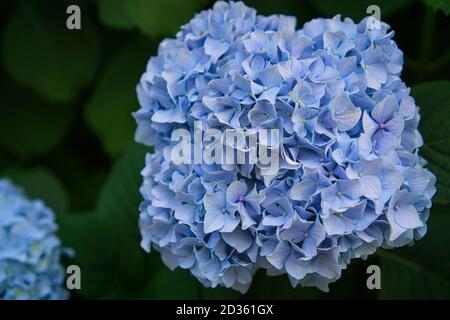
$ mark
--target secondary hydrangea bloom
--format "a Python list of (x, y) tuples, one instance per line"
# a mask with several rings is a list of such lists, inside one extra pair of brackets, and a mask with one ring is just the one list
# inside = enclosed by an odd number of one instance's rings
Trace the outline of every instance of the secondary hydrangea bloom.
[[(160, 45), (157, 56), (151, 58), (137, 88), (141, 108), (134, 114), (137, 124), (136, 141), (155, 146), (155, 153), (147, 155), (141, 190), (144, 200), (140, 208), (141, 246), (147, 251), (155, 247), (168, 267), (189, 269), (206, 287), (221, 285), (245, 292), (250, 286), (254, 272), (259, 268), (267, 269), (269, 275), (287, 274), (293, 286), (315, 286), (327, 292), (329, 283), (336, 281), (353, 258), (365, 258), (380, 247), (391, 248), (411, 244), (425, 234), (431, 199), (435, 192), (435, 176), (424, 167), (425, 161), (417, 154), (422, 141), (418, 128), (420, 116), (409, 89), (400, 78), (403, 62), (402, 52), (392, 39), (394, 34), (384, 22), (379, 29), (371, 28), (366, 18), (357, 25), (349, 18), (313, 19), (297, 31), (294, 17), (274, 15), (265, 18), (239, 2), (217, 2), (212, 9), (198, 14), (172, 39), (166, 39)], [(277, 129), (281, 132), (276, 150), (280, 157), (278, 170), (269, 174), (259, 163), (242, 165), (200, 164), (174, 164), (170, 156), (175, 143), (170, 138), (174, 129), (183, 128), (193, 133), (195, 121), (201, 121), (203, 129)]]
[(56, 299), (64, 299), (68, 298), (68, 293), (63, 287), (65, 271), (60, 261), (62, 251), (60, 241), (56, 235), (57, 225), (55, 224), (53, 212), (40, 201), (27, 199), (21, 190), (7, 180), (1, 179), (0, 185), (0, 299), (27, 300)]

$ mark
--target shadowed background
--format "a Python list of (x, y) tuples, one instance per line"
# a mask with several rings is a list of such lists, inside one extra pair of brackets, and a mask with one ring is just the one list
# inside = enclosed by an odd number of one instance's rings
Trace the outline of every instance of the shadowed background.
[[(56, 211), (63, 243), (76, 249), (78, 255), (70, 262), (80, 265), (82, 272), (82, 290), (73, 293), (73, 299), (118, 298), (158, 299), (240, 298), (285, 299), (348, 298), (357, 299), (450, 298), (450, 232), (450, 132), (450, 84), (447, 80), (450, 70), (449, 21), (450, 5), (448, 0), (380, 0), (376, 1), (330, 0), (251, 0), (243, 1), (265, 15), (277, 13), (297, 16), (297, 28), (315, 17), (349, 16), (357, 22), (366, 16), (366, 7), (375, 3), (381, 7), (381, 19), (390, 24), (396, 33), (394, 39), (403, 51), (405, 63), (402, 78), (410, 88), (422, 115), (421, 131), (426, 141), (421, 152), (438, 178), (438, 193), (434, 200), (427, 236), (412, 248), (404, 248), (391, 251), (380, 250), (366, 261), (354, 260), (336, 283), (330, 285), (330, 293), (326, 294), (314, 288), (291, 288), (286, 276), (268, 277), (262, 271), (258, 272), (248, 293), (244, 296), (229, 289), (205, 289), (186, 270), (171, 272), (163, 265), (157, 252), (147, 255), (139, 247), (138, 215), (140, 172), (144, 165), (144, 155), (151, 149), (137, 146), (133, 141), (135, 125), (130, 113), (138, 108), (135, 87), (149, 57), (156, 54), (157, 45), (164, 37), (171, 36), (197, 12), (211, 7), (214, 1), (204, 0), (52, 0), (0, 2), (1, 52), (0, 77), (0, 176), (7, 176), (24, 187), (31, 196), (42, 198)], [(380, 264), (382, 290), (368, 290), (366, 286), (366, 268), (372, 264)], [(66, 29), (66, 7), (76, 3), (81, 9), (81, 30)]]

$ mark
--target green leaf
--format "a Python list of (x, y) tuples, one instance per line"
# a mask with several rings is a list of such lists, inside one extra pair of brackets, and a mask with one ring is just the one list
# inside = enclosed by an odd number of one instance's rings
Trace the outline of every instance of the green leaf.
[(125, 11), (125, 6), (126, 2), (122, 0), (97, 0), (98, 11), (100, 19), (106, 26), (123, 29), (129, 29), (134, 27), (134, 23), (129, 18)]
[(189, 21), (207, 2), (206, 0), (192, 0), (188, 1), (170, 0), (158, 1), (160, 0), (129, 0), (123, 3), (125, 7), (125, 11), (129, 18), (142, 32), (151, 36), (163, 35), (170, 36), (174, 36), (181, 26)]
[(448, 129), (450, 126), (450, 81), (438, 81), (423, 84), (413, 87), (412, 91), (412, 95), (415, 99), (416, 103), (421, 109), (421, 114), (420, 131), (424, 139), (424, 145), (420, 150), (421, 154), (428, 162), (428, 167), (437, 177), (437, 194), (433, 199), (434, 202), (441, 203), (450, 203), (450, 133)]
[(95, 212), (82, 214), (64, 215), (59, 215), (60, 234), (65, 246), (73, 247), (77, 253), (73, 262), (81, 267), (82, 275), (82, 287), (80, 294), (83, 298), (96, 299), (132, 299), (173, 297), (184, 298), (198, 298), (199, 289), (197, 281), (187, 272), (180, 270), (171, 272), (162, 265), (159, 253), (146, 254), (139, 246), (141, 239), (138, 228), (139, 205), (142, 200), (139, 190), (141, 182), (140, 170), (144, 167), (147, 148), (132, 144), (117, 161), (110, 176), (102, 189)]
[(446, 16), (450, 15), (450, 1), (448, 0), (423, 0), (428, 6), (432, 7), (434, 11), (436, 11), (441, 10)]
[(154, 272), (149, 256), (139, 246), (140, 238), (138, 228), (138, 207), (141, 200), (139, 193), (139, 187), (141, 182), (140, 171), (144, 164), (145, 149), (133, 144), (117, 161), (103, 189), (97, 205), (97, 210), (93, 213), (60, 216), (61, 232), (60, 232), (64, 245), (73, 247), (77, 253), (73, 263), (78, 264), (82, 271), (82, 288), (80, 295), (87, 298), (138, 298), (145, 287), (150, 275)]
[(84, 144), (87, 140), (85, 136), (78, 134), (75, 138), (82, 142), (84, 149), (80, 149), (74, 148), (67, 144), (57, 149), (46, 156), (46, 163), (53, 171), (58, 173), (58, 175), (65, 185), (68, 192), (71, 212), (81, 212), (92, 211), (96, 204), (100, 191), (108, 176), (110, 169), (106, 164), (107, 157), (99, 153), (89, 153), (90, 149), (89, 146)]
[(145, 70), (146, 62), (151, 54), (151, 47), (149, 42), (138, 40), (120, 50), (111, 58), (102, 74), (99, 82), (86, 106), (85, 113), (86, 119), (93, 131), (99, 136), (104, 148), (110, 155), (114, 156), (118, 154), (121, 150), (132, 142), (136, 126), (131, 114), (133, 111), (137, 110), (138, 104), (136, 96), (136, 85), (139, 81), (140, 76)]
[[(65, 246), (74, 247), (76, 254), (73, 263), (80, 266), (82, 274), (82, 287), (80, 294), (83, 298), (96, 299), (123, 299), (153, 297), (157, 292), (151, 290), (165, 286), (170, 286), (164, 278), (158, 279), (154, 275), (163, 275), (161, 259), (158, 253), (146, 254), (139, 244), (141, 239), (138, 227), (139, 205), (142, 200), (139, 190), (141, 183), (140, 171), (144, 167), (146, 148), (133, 144), (128, 148), (115, 164), (110, 176), (103, 187), (95, 212), (82, 214), (64, 215), (59, 215), (60, 234)], [(173, 276), (181, 282), (177, 285), (182, 295), (191, 298), (193, 290), (189, 284), (190, 279), (178, 274)]]
[(428, 224), (428, 231), (425, 237), (416, 243), (414, 246), (391, 250), (379, 250), (377, 253), (381, 263), (381, 283), (380, 298), (385, 299), (450, 299), (450, 252), (447, 248), (450, 241), (450, 235), (447, 228), (450, 224), (450, 207), (442, 205), (434, 205), (431, 211), (431, 215)]
[(43, 167), (38, 167), (31, 169), (22, 169), (14, 167), (5, 170), (1, 172), (2, 177), (8, 178), (25, 191), (27, 196), (32, 199), (39, 199), (43, 201), (47, 207), (51, 208), (55, 212), (59, 214), (67, 213), (68, 209), (68, 198), (64, 187), (57, 177), (47, 169)]
[(73, 111), (70, 107), (63, 107), (59, 105), (50, 104), (34, 94), (29, 94), (25, 89), (6, 84), (0, 91), (0, 143), (9, 151), (21, 159), (44, 154), (60, 144), (68, 132), (74, 120)]
[(89, 299), (129, 299), (138, 298), (153, 269), (148, 256), (139, 247), (139, 241), (127, 234), (126, 230), (122, 230), (120, 225), (117, 221), (104, 219), (95, 213), (85, 213), (63, 216), (59, 216), (60, 234), (64, 246), (73, 248), (76, 254), (72, 262), (80, 267), (82, 275), (82, 288), (79, 293), (83, 297)]
[(201, 10), (208, 0), (192, 0), (188, 1), (170, 0), (161, 1), (159, 0), (129, 0), (125, 1), (119, 0), (98, 0), (98, 10), (101, 21), (107, 26), (122, 29), (128, 29), (136, 27), (142, 32), (151, 36), (174, 36), (181, 26), (186, 23), (193, 17), (195, 13)]
[(85, 298), (94, 299), (135, 299), (150, 298), (155, 299), (170, 298), (189, 299), (198, 298), (200, 289), (197, 280), (187, 271), (179, 270), (172, 272), (163, 266), (159, 252), (145, 253), (139, 245), (141, 238), (138, 227), (139, 211), (139, 205), (142, 200), (139, 190), (141, 183), (140, 171), (144, 167), (146, 148), (132, 144), (118, 160), (102, 190), (95, 212), (82, 214), (59, 216), (61, 235), (64, 245), (75, 248), (76, 254), (74, 262), (80, 266), (82, 273), (82, 288), (80, 295)]
[(369, 5), (377, 5), (380, 7), (381, 15), (381, 20), (384, 20), (395, 12), (405, 7), (415, 0), (398, 0), (394, 1), (388, 0), (363, 0), (359, 1), (349, 0), (342, 0), (338, 1), (332, 0), (311, 0), (310, 3), (317, 8), (320, 12), (328, 18), (335, 16), (336, 14), (340, 14), (344, 17), (350, 17), (357, 22), (366, 16), (370, 16), (373, 14), (365, 13)]
[(70, 30), (66, 28), (66, 8), (63, 3), (46, 6), (29, 1), (23, 1), (18, 7), (7, 23), (3, 31), (2, 56), (6, 70), (16, 81), (31, 88), (40, 94), (53, 101), (64, 102), (74, 100), (91, 81), (95, 73), (100, 60), (100, 41), (97, 35), (96, 28), (84, 10), (81, 14), (81, 30)]
[(142, 182), (142, 178), (140, 174), (145, 165), (145, 154), (149, 149), (133, 143), (123, 154), (115, 164), (111, 174), (102, 189), (96, 208), (96, 213), (102, 218), (106, 220), (112, 221), (119, 226), (122, 232), (126, 232), (129, 237), (132, 241), (136, 241), (136, 246), (139, 246), (140, 236), (138, 228), (139, 205), (143, 199), (139, 191)]

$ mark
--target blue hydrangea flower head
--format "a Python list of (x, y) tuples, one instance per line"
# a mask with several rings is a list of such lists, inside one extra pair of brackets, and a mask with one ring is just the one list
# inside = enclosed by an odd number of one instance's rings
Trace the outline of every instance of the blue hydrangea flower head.
[(65, 271), (60, 262), (62, 250), (60, 241), (56, 235), (57, 227), (54, 220), (54, 213), (40, 201), (28, 199), (20, 189), (7, 180), (1, 178), (0, 186), (0, 299), (17, 300), (31, 300), (64, 299), (68, 298), (68, 292), (63, 286)]
[[(150, 59), (137, 87), (140, 109), (133, 114), (137, 123), (136, 142), (155, 146), (155, 153), (147, 155), (141, 192), (144, 199), (140, 207), (139, 224), (142, 236), (141, 246), (147, 251), (157, 249), (167, 267), (187, 269), (207, 287), (225, 286), (244, 292), (249, 288), (254, 272), (262, 267), (270, 275), (287, 274), (293, 286), (315, 286), (327, 292), (329, 283), (336, 281), (353, 258), (366, 258), (380, 247), (393, 248), (410, 244), (424, 236), (436, 182), (435, 176), (424, 167), (425, 163), (418, 152), (423, 142), (418, 129), (420, 114), (409, 89), (400, 78), (404, 56), (393, 39), (394, 33), (385, 22), (375, 28), (365, 19), (356, 25), (350, 18), (313, 19), (297, 30), (295, 18), (277, 15), (261, 16), (241, 2), (217, 2), (212, 9), (200, 12), (172, 39), (166, 39), (160, 44), (157, 56)], [(229, 129), (246, 130), (277, 129), (281, 132), (277, 145), (264, 140), (279, 156), (279, 166), (275, 172), (268, 172), (260, 162), (252, 164), (235, 164), (206, 163), (176, 164), (171, 157), (175, 142), (171, 141), (171, 134), (178, 128), (194, 134), (198, 121), (204, 130), (213, 129), (223, 132)], [(243, 146), (234, 146), (245, 153)]]

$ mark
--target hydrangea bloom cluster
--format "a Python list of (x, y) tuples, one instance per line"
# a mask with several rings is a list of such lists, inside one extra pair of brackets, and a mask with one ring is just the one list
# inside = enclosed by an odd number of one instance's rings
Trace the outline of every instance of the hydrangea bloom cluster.
[(60, 241), (56, 235), (57, 227), (54, 220), (54, 213), (40, 201), (27, 199), (21, 190), (7, 180), (1, 179), (0, 185), (0, 299), (17, 300), (66, 299), (69, 293), (63, 288), (65, 271), (60, 262), (60, 257), (62, 251)]
[[(402, 52), (392, 39), (394, 34), (384, 22), (372, 29), (365, 18), (357, 25), (349, 18), (313, 19), (297, 31), (295, 18), (284, 16), (260, 16), (240, 2), (217, 2), (212, 9), (198, 14), (172, 39), (166, 39), (160, 44), (157, 56), (151, 58), (137, 88), (141, 108), (134, 114), (137, 124), (136, 141), (155, 146), (155, 154), (147, 155), (141, 190), (144, 200), (140, 208), (141, 245), (146, 251), (156, 248), (169, 268), (186, 268), (207, 287), (222, 285), (244, 292), (249, 288), (255, 269), (264, 268), (269, 275), (287, 274), (293, 286), (315, 286), (327, 292), (329, 283), (336, 281), (353, 258), (365, 258), (380, 247), (392, 248), (410, 244), (424, 235), (436, 179), (424, 166), (424, 161), (417, 153), (423, 143), (418, 128), (419, 110), (400, 76), (403, 62)], [(259, 128), (280, 129), (279, 145), (280, 165), (276, 174), (267, 175), (258, 164), (234, 165), (207, 164), (175, 165), (169, 156), (174, 143), (169, 139), (174, 129), (183, 128), (193, 133), (195, 121), (201, 121), (204, 128), (245, 130)]]

